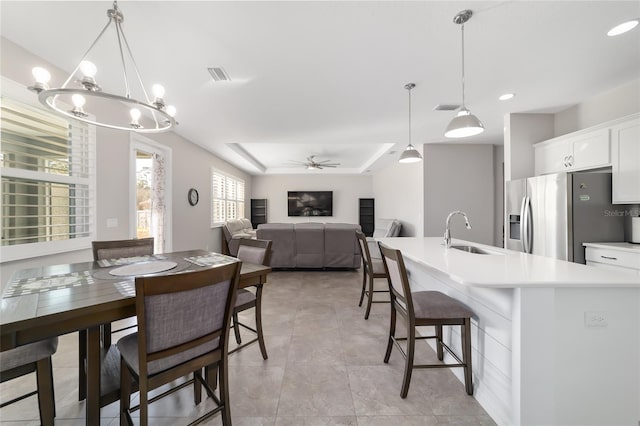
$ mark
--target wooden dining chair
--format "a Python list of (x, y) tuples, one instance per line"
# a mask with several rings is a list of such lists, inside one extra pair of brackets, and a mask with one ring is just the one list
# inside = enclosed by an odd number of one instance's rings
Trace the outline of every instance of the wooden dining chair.
[[(161, 276), (136, 277), (136, 311), (138, 323), (138, 331), (122, 338), (116, 343), (121, 355), (121, 374), (120, 423), (132, 424), (131, 411), (140, 409), (140, 426), (148, 425), (148, 404), (192, 384), (194, 388), (194, 401), (197, 406), (201, 400), (201, 384), (216, 404), (216, 408), (201, 416), (194, 424), (221, 411), (223, 425), (231, 425), (227, 364), (230, 323), (240, 275), (241, 261), (198, 271)], [(149, 400), (148, 392), (191, 373), (193, 378)], [(213, 387), (207, 381), (210, 367), (217, 368), (219, 384), (219, 398), (214, 395)], [(139, 405), (131, 408), (132, 380), (139, 385)], [(207, 372), (206, 376), (201, 375), (204, 368)]]
[[(462, 303), (457, 300), (438, 291), (426, 291), (412, 292), (410, 286), (403, 258), (400, 250), (392, 249), (380, 242), (378, 242), (383, 262), (388, 275), (389, 290), (391, 295), (391, 313), (389, 337), (384, 362), (388, 363), (394, 343), (405, 359), (404, 376), (400, 396), (406, 398), (409, 388), (413, 368), (464, 367), (465, 390), (469, 396), (473, 394), (471, 349), (471, 317), (475, 314)], [(415, 341), (419, 339), (436, 339), (436, 352), (439, 360), (444, 361), (443, 347), (458, 363), (444, 364), (432, 364), (414, 365)], [(445, 326), (459, 325), (461, 330), (462, 350), (462, 360), (443, 340), (443, 328)], [(405, 320), (407, 332), (407, 338), (395, 337), (397, 313)], [(436, 335), (416, 337), (416, 329), (420, 326), (434, 326)], [(397, 342), (407, 340), (406, 353)]]
[[(262, 326), (261, 310), (263, 285), (260, 284), (255, 287), (255, 293), (246, 289), (239, 289), (233, 313), (233, 325), (236, 341), (239, 346), (235, 348), (232, 352), (239, 350), (249, 344), (258, 341), (263, 359), (268, 359)], [(237, 258), (244, 262), (264, 265), (269, 266), (270, 262), (272, 241), (268, 240), (248, 239), (241, 239), (238, 248)], [(255, 308), (255, 329), (239, 321), (238, 313), (251, 308)], [(242, 345), (240, 330), (240, 326), (256, 334), (256, 338)]]
[(356, 230), (356, 235), (363, 263), (363, 281), (359, 304), (358, 306), (362, 306), (363, 301), (365, 294), (367, 297), (367, 305), (365, 315), (365, 321), (369, 318), (372, 303), (389, 303), (389, 300), (373, 300), (374, 293), (384, 293), (389, 294), (388, 288), (383, 290), (374, 290), (374, 280), (377, 278), (388, 278), (381, 259), (372, 259), (370, 252), (368, 243), (365, 234), (358, 230)]
[[(142, 256), (149, 256), (154, 254), (154, 237), (148, 238), (121, 240), (99, 241), (92, 241), (92, 247), (93, 257), (94, 261), (124, 258)], [(84, 400), (86, 397), (86, 367), (87, 345), (87, 331), (82, 329), (79, 333), (79, 400)], [(117, 333), (137, 327), (134, 325), (129, 325), (113, 330), (111, 323), (101, 325), (101, 340), (104, 350), (108, 350), (111, 345), (112, 340), (111, 335)]]
[(1, 408), (34, 395), (38, 395), (38, 404), (41, 424), (45, 426), (53, 426), (55, 415), (55, 403), (52, 368), (52, 355), (56, 352), (59, 338), (55, 337), (17, 347), (0, 353), (0, 383), (20, 377), (35, 371), (37, 390), (28, 393), (1, 404)]

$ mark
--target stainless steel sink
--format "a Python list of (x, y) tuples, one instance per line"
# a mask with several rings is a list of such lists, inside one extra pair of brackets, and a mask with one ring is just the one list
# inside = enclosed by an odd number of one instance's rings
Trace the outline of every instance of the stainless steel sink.
[(452, 245), (450, 248), (468, 252), (468, 253), (479, 254), (486, 254), (484, 255), (492, 254), (479, 248), (474, 246), (462, 245)]

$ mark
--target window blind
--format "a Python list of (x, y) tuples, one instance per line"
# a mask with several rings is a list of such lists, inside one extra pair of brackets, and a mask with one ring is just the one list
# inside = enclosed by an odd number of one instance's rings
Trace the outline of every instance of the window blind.
[(212, 172), (212, 224), (222, 223), (228, 220), (245, 217), (244, 201), (245, 193), (245, 185), (244, 181), (236, 177), (221, 172), (214, 169)]
[[(2, 227), (2, 247), (8, 247), (33, 243), (59, 242), (93, 236), (95, 153), (95, 129), (83, 123), (71, 122), (40, 109), (2, 95), (0, 106), (1, 151), (1, 186), (2, 190), (0, 216)], [(59, 246), (54, 251), (63, 251)]]

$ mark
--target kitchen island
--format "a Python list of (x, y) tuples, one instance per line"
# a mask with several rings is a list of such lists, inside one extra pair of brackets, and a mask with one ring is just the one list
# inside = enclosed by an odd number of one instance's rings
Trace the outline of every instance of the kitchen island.
[[(475, 246), (488, 254), (477, 254), (444, 247), (441, 238), (381, 238), (382, 243), (402, 251), (413, 291), (436, 290), (462, 301), (474, 311), (472, 332), (474, 396), (497, 423), (523, 425), (611, 425), (618, 424), (637, 425), (640, 418), (640, 278), (583, 265), (457, 240), (452, 245)], [(460, 336), (454, 328), (445, 331), (445, 340), (460, 353)], [(462, 380), (462, 369), (453, 369), (454, 373)]]

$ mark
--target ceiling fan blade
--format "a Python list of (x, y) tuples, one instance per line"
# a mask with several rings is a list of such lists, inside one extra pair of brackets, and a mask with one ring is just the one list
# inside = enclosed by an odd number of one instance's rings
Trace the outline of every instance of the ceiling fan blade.
[(338, 165), (330, 164), (323, 164), (320, 166), (325, 167), (336, 168), (337, 166)]

